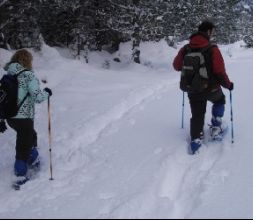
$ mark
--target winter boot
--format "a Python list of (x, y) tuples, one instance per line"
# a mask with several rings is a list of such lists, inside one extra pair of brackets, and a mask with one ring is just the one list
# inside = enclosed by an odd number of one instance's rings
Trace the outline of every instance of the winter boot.
[(18, 177), (26, 176), (27, 172), (28, 168), (27, 170), (27, 165), (25, 161), (20, 160), (16, 160), (15, 163), (14, 167), (15, 175)]
[(202, 145), (202, 141), (200, 139), (196, 139), (192, 141), (191, 140), (190, 149), (190, 154), (193, 155), (197, 152)]
[(25, 162), (21, 160), (16, 160), (15, 162), (14, 169), (15, 175), (16, 177), (13, 183), (13, 188), (17, 190), (19, 190), (21, 185), (25, 184), (29, 179), (26, 175), (27, 175), (27, 166), (26, 162)]
[(37, 148), (33, 147), (35, 148), (32, 148), (29, 159), (28, 160), (28, 168), (33, 170), (35, 171), (39, 171), (40, 169), (40, 161), (39, 154)]
[(213, 140), (221, 140), (222, 138), (223, 131), (221, 125), (222, 125), (222, 121), (221, 118), (213, 118), (212, 120), (212, 124), (210, 126), (210, 135)]
[(223, 136), (223, 131), (224, 131), (222, 123), (222, 117), (224, 116), (225, 106), (222, 104), (214, 104), (212, 109), (212, 113), (213, 117), (212, 117), (210, 129), (210, 135), (213, 140), (218, 140), (218, 141), (222, 140)]

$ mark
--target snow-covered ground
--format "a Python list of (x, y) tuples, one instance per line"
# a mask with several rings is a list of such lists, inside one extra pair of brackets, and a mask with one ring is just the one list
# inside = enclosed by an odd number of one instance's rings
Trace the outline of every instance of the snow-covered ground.
[[(0, 136), (1, 147), (0, 164), (0, 218), (203, 218), (220, 217), (218, 218), (253, 217), (253, 174), (252, 170), (253, 138), (251, 132), (253, 105), (250, 100), (253, 75), (251, 71), (253, 67), (253, 51), (240, 47), (241, 42), (228, 46), (221, 46), (231, 80), (235, 82), (235, 89), (233, 93), (235, 136), (235, 145), (231, 144), (230, 132), (226, 137), (223, 143), (207, 144), (202, 148), (199, 155), (191, 156), (187, 154), (187, 144), (189, 140), (189, 124), (190, 112), (188, 103), (185, 110), (185, 129), (181, 129), (182, 95), (178, 87), (179, 75), (172, 69), (172, 61), (178, 50), (169, 47), (164, 41), (158, 43), (142, 43), (141, 48), (143, 65), (137, 65), (130, 62), (131, 44), (123, 44), (117, 54), (111, 55), (104, 53), (91, 53), (90, 65), (80, 61), (71, 59), (67, 51), (44, 46), (41, 52), (34, 52), (34, 69), (39, 79), (47, 79), (47, 86), (53, 89), (52, 105), (53, 163), (54, 181), (49, 181), (48, 129), (47, 103), (37, 106), (36, 127), (39, 134), (39, 143), (43, 164), (39, 176), (22, 187), (22, 191), (13, 191), (10, 186), (12, 177), (15, 152), (15, 133), (10, 129)], [(12, 53), (4, 50), (0, 50), (0, 66), (8, 61)], [(230, 123), (230, 110), (229, 93), (225, 90), (227, 97), (227, 108), (225, 120)], [(210, 106), (209, 104), (206, 125), (210, 119)], [(118, 63), (112, 60), (118, 56), (122, 62)]]

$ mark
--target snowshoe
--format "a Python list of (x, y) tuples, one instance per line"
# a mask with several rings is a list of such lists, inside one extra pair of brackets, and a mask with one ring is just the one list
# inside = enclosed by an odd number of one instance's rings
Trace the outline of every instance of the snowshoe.
[(13, 182), (12, 187), (12, 188), (16, 190), (20, 190), (21, 186), (24, 185), (28, 180), (29, 182), (29, 178), (24, 176), (22, 177), (16, 177), (16, 180)]
[(213, 141), (219, 141), (219, 142), (223, 140), (224, 136), (226, 133), (228, 129), (228, 127), (224, 125), (218, 126), (209, 125), (210, 127), (210, 140)]

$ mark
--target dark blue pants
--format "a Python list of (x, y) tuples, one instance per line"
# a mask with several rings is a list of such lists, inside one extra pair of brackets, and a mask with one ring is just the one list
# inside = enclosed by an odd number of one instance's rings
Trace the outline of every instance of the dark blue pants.
[(25, 162), (27, 162), (29, 158), (31, 151), (33, 147), (37, 147), (37, 134), (35, 130), (34, 129), (34, 121), (31, 119), (10, 119), (8, 120), (7, 121), (9, 126), (14, 129), (17, 133), (16, 144), (16, 160), (21, 160)]
[(26, 176), (28, 167), (27, 166), (33, 162), (38, 156), (38, 152), (36, 148), (37, 146), (37, 134), (35, 130), (34, 129), (34, 123), (32, 119), (10, 119), (8, 120), (7, 121), (9, 126), (14, 129), (17, 133), (16, 144), (16, 159), (14, 167), (14, 171), (16, 176)]

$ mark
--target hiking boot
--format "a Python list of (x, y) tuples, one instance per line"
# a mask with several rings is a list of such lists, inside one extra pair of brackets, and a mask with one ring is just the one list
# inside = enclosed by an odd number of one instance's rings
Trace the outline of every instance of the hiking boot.
[(192, 141), (191, 140), (190, 149), (190, 154), (193, 155), (197, 152), (198, 152), (199, 148), (202, 146), (202, 141), (200, 139), (196, 139)]
[(14, 169), (15, 175), (18, 177), (25, 177), (27, 173), (28, 168), (26, 162), (22, 160), (16, 160), (15, 162)]
[(33, 147), (35, 148), (32, 148), (29, 159), (28, 160), (28, 168), (31, 169), (39, 170), (40, 168), (40, 160), (39, 153), (37, 149), (38, 148)]
[(35, 161), (31, 164), (28, 165), (28, 168), (34, 170), (35, 172), (40, 171), (40, 157), (37, 157)]

